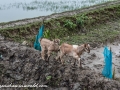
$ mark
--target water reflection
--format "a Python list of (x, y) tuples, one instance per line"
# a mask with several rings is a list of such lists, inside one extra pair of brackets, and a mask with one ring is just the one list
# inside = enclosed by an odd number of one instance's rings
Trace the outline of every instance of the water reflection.
[(27, 18), (37, 17), (38, 16), (42, 16), (49, 15), (53, 13), (57, 13), (70, 10), (74, 10), (80, 8), (89, 6), (94, 5), (99, 3), (103, 3), (109, 1), (114, 1), (112, 0), (43, 0), (45, 1), (37, 0), (1, 0), (0, 3), (0, 14), (1, 12), (0, 22), (5, 22), (15, 20)]

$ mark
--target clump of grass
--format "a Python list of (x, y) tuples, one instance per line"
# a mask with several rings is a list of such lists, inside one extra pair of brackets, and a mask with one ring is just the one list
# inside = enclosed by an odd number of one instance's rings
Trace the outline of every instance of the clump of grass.
[[(113, 42), (116, 37), (120, 35), (120, 30), (119, 29), (115, 30), (114, 28), (114, 24), (112, 28), (108, 26), (110, 25), (108, 24), (105, 25), (97, 26), (97, 29), (96, 27), (92, 28), (91, 27), (89, 32), (86, 33), (88, 34), (84, 33), (76, 34), (68, 37), (64, 37), (62, 38), (63, 42), (67, 42), (71, 44), (75, 44), (88, 43), (92, 43), (90, 44), (95, 43), (104, 43), (107, 41), (105, 40), (112, 42)], [(120, 23), (120, 20), (119, 21)]]
[(42, 37), (47, 38), (49, 39), (50, 37), (50, 30), (45, 30), (44, 35), (44, 36)]
[(46, 80), (50, 80), (52, 77), (53, 76), (48, 76), (47, 75)]
[(113, 74), (112, 78), (115, 79), (115, 66), (113, 70)]
[(74, 30), (77, 25), (75, 24), (70, 20), (65, 20), (65, 22), (64, 27), (68, 28), (70, 30)]

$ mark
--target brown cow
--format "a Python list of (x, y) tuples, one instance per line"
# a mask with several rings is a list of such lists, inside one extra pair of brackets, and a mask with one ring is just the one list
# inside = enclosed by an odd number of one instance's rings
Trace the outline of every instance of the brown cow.
[(83, 44), (79, 46), (80, 45), (72, 45), (65, 43), (63, 43), (60, 47), (60, 52), (56, 58), (56, 60), (60, 58), (62, 65), (64, 63), (64, 59), (63, 61), (62, 58), (64, 55), (68, 55), (73, 57), (74, 59), (75, 57), (75, 63), (77, 59), (79, 62), (79, 66), (81, 66), (81, 62), (80, 57), (83, 53), (83, 52), (87, 51), (86, 52), (90, 53), (90, 45), (88, 44)]
[(59, 51), (59, 47), (60, 41), (59, 39), (55, 39), (52, 41), (48, 39), (44, 38), (41, 38), (39, 41), (41, 46), (41, 50), (42, 48), (41, 53), (42, 59), (45, 60), (45, 56), (47, 52), (47, 57), (48, 55), (47, 60), (48, 60), (50, 56), (51, 52), (55, 52)]

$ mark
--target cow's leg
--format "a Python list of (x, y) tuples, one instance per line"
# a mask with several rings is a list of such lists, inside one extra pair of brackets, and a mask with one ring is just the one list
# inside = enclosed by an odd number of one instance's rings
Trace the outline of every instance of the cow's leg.
[(75, 58), (75, 64), (77, 59), (79, 63), (78, 62), (79, 66), (78, 64), (79, 68), (81, 64), (81, 61), (78, 55), (74, 55), (73, 57)]
[(61, 52), (58, 52), (56, 58), (54, 59), (58, 60), (60, 58)]
[(58, 54), (56, 58), (56, 60), (60, 59), (60, 60), (63, 65), (64, 61), (62, 58), (64, 54), (60, 51), (59, 53), (58, 51)]
[(60, 53), (60, 59), (62, 64), (64, 64), (64, 60), (61, 58), (65, 55), (62, 53)]
[(48, 50), (47, 55), (47, 59), (49, 62), (50, 55), (52, 51), (50, 50)]
[(79, 67), (82, 67), (81, 60), (81, 58), (78, 58), (79, 63)]
[(45, 49), (46, 48), (42, 47), (41, 56), (44, 61), (45, 59)]

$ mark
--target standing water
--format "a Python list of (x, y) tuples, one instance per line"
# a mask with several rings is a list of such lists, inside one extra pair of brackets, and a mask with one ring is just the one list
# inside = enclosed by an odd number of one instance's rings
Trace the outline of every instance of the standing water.
[(54, 13), (58, 13), (66, 11), (73, 10), (85, 7), (94, 5), (110, 1), (115, 1), (113, 0), (0, 0), (0, 23), (3, 22), (7, 22), (21, 19), (30, 18), (41, 16), (44, 16), (49, 15)]

